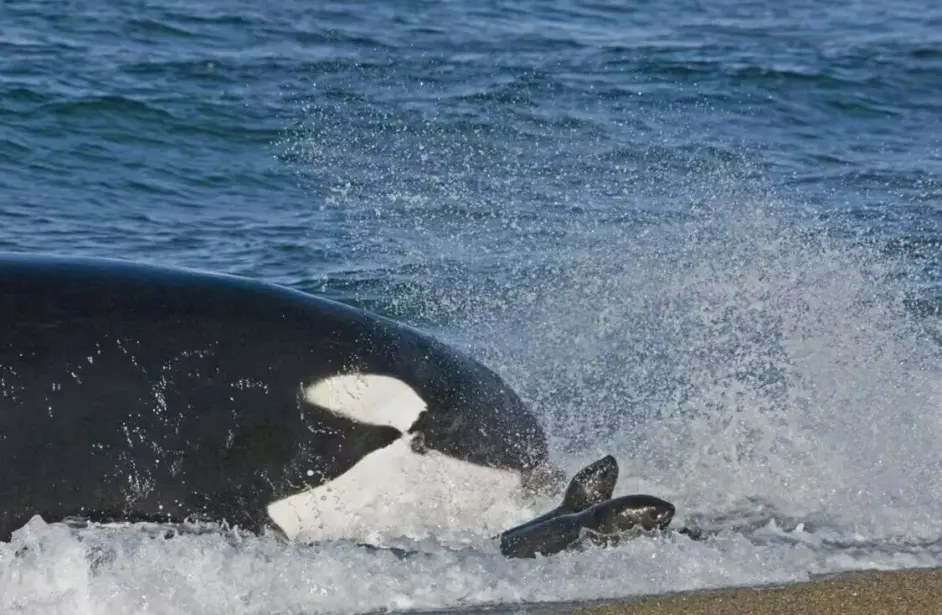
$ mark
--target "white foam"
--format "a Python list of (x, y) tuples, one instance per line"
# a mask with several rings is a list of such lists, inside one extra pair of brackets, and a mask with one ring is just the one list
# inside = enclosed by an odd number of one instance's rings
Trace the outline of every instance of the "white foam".
[(829, 530), (818, 533), (785, 532), (771, 525), (762, 536), (725, 535), (707, 542), (694, 542), (682, 537), (634, 541), (619, 548), (530, 560), (505, 560), (499, 554), (445, 549), (430, 541), (420, 546), (426, 551), (400, 561), (392, 552), (376, 552), (341, 543), (307, 547), (254, 537), (237, 540), (221, 535), (182, 535), (169, 540), (154, 539), (132, 528), (76, 532), (36, 522), (9, 544), (0, 545), (0, 612), (33, 615), (175, 615), (182, 613), (241, 615), (264, 613), (352, 613), (536, 601), (565, 601), (626, 596), (715, 587), (807, 580), (811, 574), (864, 568), (889, 569), (940, 564), (938, 549), (899, 545), (895, 550), (877, 546), (843, 549), (829, 548), (823, 541), (840, 535)]
[(318, 541), (348, 538), (379, 542), (385, 537), (406, 536), (419, 539), (435, 536), (455, 539), (484, 532), (498, 532), (520, 493), (520, 480), (517, 474), (463, 462), (434, 451), (421, 455), (413, 452), (407, 436), (390, 445), (369, 454), (342, 476), (321, 486), (273, 503), (268, 508), (269, 516), (289, 538)]

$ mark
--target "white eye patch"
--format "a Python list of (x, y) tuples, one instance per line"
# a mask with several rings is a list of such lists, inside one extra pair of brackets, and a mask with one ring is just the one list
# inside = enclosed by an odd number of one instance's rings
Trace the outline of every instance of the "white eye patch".
[(304, 398), (307, 402), (324, 408), (336, 414), (361, 423), (394, 427), (405, 434), (428, 406), (412, 387), (400, 380), (389, 376), (370, 374), (345, 374), (330, 377), (312, 384), (304, 389)]

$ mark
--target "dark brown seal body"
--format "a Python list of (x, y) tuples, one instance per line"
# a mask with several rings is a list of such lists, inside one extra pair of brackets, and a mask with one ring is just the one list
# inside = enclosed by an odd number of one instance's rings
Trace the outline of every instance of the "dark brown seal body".
[(539, 523), (523, 525), (503, 533), (500, 538), (500, 550), (503, 555), (510, 558), (532, 558), (538, 555), (551, 555), (577, 547), (583, 537), (587, 537), (596, 544), (614, 544), (627, 533), (666, 529), (673, 518), (675, 507), (670, 503), (654, 496), (637, 494), (619, 497), (597, 504), (581, 512), (557, 516)]

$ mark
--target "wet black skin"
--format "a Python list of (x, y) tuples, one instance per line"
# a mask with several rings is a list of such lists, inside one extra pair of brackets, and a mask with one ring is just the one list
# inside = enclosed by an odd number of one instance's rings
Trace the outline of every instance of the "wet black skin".
[(601, 503), (611, 498), (618, 478), (619, 471), (617, 460), (611, 455), (607, 455), (579, 471), (570, 482), (565, 492), (561, 505), (556, 508), (525, 523), (504, 532), (504, 534), (518, 532), (526, 527), (538, 524), (562, 515), (581, 512), (596, 504)]
[(500, 538), (500, 551), (507, 558), (532, 558), (538, 555), (548, 556), (579, 547), (583, 538), (587, 538), (594, 543), (608, 545), (614, 544), (628, 535), (666, 529), (675, 515), (675, 507), (670, 503), (651, 495), (635, 494), (611, 499), (593, 506), (581, 512), (558, 516), (536, 524), (526, 524), (503, 533)]
[(302, 388), (328, 376), (355, 371), (393, 376), (409, 384), (430, 407), (411, 428), (419, 447), (488, 466), (520, 471), (529, 482), (538, 483), (555, 474), (546, 469), (546, 438), (534, 415), (500, 377), (476, 361), (415, 330), (353, 308), (284, 288), (247, 279), (106, 260), (0, 253), (0, 541), (37, 514), (50, 523), (70, 516), (97, 521), (216, 521), (258, 532), (266, 525), (265, 507), (273, 500), (341, 475), (368, 453), (393, 442), (403, 434), (391, 427), (366, 425), (330, 413), (301, 399)]

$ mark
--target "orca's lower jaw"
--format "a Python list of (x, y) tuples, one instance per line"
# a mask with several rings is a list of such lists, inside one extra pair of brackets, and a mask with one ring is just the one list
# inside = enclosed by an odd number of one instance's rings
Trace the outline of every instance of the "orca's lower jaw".
[(308, 489), (267, 503), (266, 510), (269, 519), (289, 540), (314, 541), (347, 540), (374, 541), (405, 536), (418, 539), (444, 532), (459, 534), (489, 529), (500, 523), (508, 505), (520, 491), (519, 474), (470, 463), (429, 449), (426, 454), (416, 454), (406, 436), (366, 455), (345, 472)]

